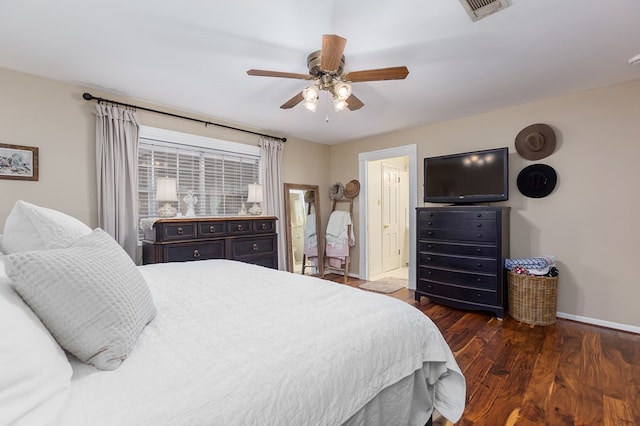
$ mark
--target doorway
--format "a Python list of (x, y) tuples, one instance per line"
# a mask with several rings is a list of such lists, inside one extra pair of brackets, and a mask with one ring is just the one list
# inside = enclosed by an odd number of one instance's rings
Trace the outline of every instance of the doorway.
[(365, 189), (361, 195), (359, 207), (360, 215), (360, 279), (374, 280), (386, 277), (391, 277), (408, 279), (409, 288), (415, 289), (415, 238), (414, 231), (415, 209), (417, 205), (417, 154), (415, 145), (406, 146), (359, 154), (359, 175), (361, 182), (366, 182)]
[(369, 275), (371, 281), (387, 277), (408, 279), (408, 254), (409, 250), (408, 219), (408, 156), (403, 156), (368, 162), (368, 179), (366, 188), (369, 192), (368, 219), (369, 236), (370, 236), (368, 251), (369, 255)]

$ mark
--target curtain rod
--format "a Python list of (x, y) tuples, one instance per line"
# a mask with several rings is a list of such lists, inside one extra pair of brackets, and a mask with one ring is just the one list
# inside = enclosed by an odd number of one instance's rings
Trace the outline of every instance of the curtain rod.
[(287, 139), (283, 137), (277, 137), (265, 134), (234, 127), (207, 121), (185, 116), (152, 109), (124, 103), (112, 100), (96, 97), (85, 91), (82, 96), (87, 101), (95, 100), (98, 102), (104, 102), (142, 110), (155, 113), (197, 122), (205, 124), (205, 126), (212, 125), (256, 135), (268, 137), (286, 142)]

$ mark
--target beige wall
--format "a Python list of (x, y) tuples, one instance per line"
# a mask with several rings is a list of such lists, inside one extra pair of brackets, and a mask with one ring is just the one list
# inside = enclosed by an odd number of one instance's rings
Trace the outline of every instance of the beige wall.
[[(284, 151), (283, 182), (320, 185), (323, 223), (329, 218), (328, 188), (330, 184), (358, 178), (358, 153), (411, 144), (418, 145), (418, 200), (422, 199), (422, 157), (499, 146), (510, 147), (510, 200), (504, 204), (511, 206), (511, 257), (545, 254), (557, 255), (561, 273), (558, 310), (567, 314), (640, 327), (640, 312), (637, 308), (640, 292), (635, 265), (640, 230), (632, 220), (638, 209), (636, 182), (640, 182), (640, 168), (636, 164), (640, 154), (640, 80), (574, 94), (331, 147), (290, 138)], [(85, 89), (0, 68), (0, 143), (37, 146), (40, 154), (40, 178), (38, 182), (0, 180), (0, 233), (6, 217), (16, 200), (21, 199), (67, 212), (91, 226), (97, 226), (94, 134), (95, 130), (92, 104), (80, 98)], [(514, 136), (525, 126), (538, 122), (548, 123), (555, 128), (558, 138), (556, 153), (541, 161), (554, 167), (559, 175), (557, 189), (548, 197), (539, 200), (523, 197), (514, 185), (517, 174), (528, 162), (517, 155), (513, 147)], [(245, 143), (257, 143), (256, 136), (140, 111), (140, 118), (145, 125)], [(357, 273), (359, 258), (357, 245), (353, 250), (352, 270)], [(354, 218), (357, 233), (359, 208), (356, 203)], [(95, 96), (115, 97), (90, 89)], [(124, 98), (115, 98), (122, 101), (145, 104)]]
[[(15, 202), (20, 199), (66, 212), (93, 227), (97, 226), (97, 208), (95, 166), (95, 118), (92, 112), (94, 103), (82, 100), (82, 93), (88, 91), (94, 95), (160, 110), (227, 124), (210, 117), (200, 117), (154, 105), (76, 86), (64, 84), (0, 68), (0, 143), (33, 146), (39, 147), (39, 182), (0, 180), (0, 234), (4, 226), (4, 222)], [(322, 192), (327, 192), (330, 182), (328, 166), (330, 159), (330, 146), (289, 138), (285, 145), (283, 157), (283, 178), (284, 182), (319, 184)], [(213, 126), (206, 127), (198, 123), (139, 110), (139, 117), (144, 125), (248, 144), (257, 144), (259, 136)], [(260, 130), (247, 128), (252, 131), (260, 132)]]
[[(640, 206), (636, 184), (640, 181), (640, 80), (605, 87), (395, 133), (333, 146), (331, 153), (331, 180), (346, 182), (358, 175), (358, 153), (415, 143), (418, 148), (418, 199), (422, 200), (423, 178), (422, 159), (427, 156), (505, 146), (510, 149), (510, 200), (502, 204), (511, 206), (511, 257), (549, 254), (557, 256), (560, 271), (558, 311), (569, 315), (640, 327), (640, 286), (637, 267), (638, 243), (640, 239), (640, 227), (636, 226), (635, 217)], [(540, 161), (554, 167), (559, 176), (555, 191), (546, 198), (532, 199), (522, 196), (516, 186), (516, 176), (524, 166), (535, 163), (523, 159), (515, 152), (514, 139), (519, 131), (528, 125), (539, 122), (547, 123), (555, 129), (558, 141), (555, 153)], [(359, 247), (354, 248), (353, 270), (357, 272)], [(358, 212), (354, 212), (357, 230)]]

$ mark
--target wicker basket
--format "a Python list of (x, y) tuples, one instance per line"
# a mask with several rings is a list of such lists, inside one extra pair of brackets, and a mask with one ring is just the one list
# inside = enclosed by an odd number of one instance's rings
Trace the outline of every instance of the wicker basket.
[(550, 277), (530, 276), (508, 272), (508, 308), (510, 316), (516, 320), (531, 324), (545, 326), (555, 324), (556, 320), (558, 276), (554, 277)]

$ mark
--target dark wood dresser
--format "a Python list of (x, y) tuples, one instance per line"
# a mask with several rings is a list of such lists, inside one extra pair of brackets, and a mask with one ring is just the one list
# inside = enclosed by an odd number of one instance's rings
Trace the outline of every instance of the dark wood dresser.
[(418, 302), (421, 296), (425, 296), (436, 302), (459, 308), (492, 311), (499, 318), (503, 318), (507, 300), (506, 275), (504, 271), (504, 261), (509, 255), (509, 207), (463, 206), (417, 208), (417, 285), (415, 298)]
[(272, 216), (245, 216), (241, 217), (210, 217), (157, 219), (152, 227), (144, 229), (143, 252), (143, 264), (190, 261), (212, 259), (231, 259), (278, 269), (278, 255), (276, 225), (277, 218)]

